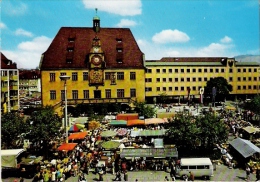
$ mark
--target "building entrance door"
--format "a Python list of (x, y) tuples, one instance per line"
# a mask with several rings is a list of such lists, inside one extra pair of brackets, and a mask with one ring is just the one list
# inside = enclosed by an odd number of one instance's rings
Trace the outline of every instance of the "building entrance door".
[(94, 98), (96, 99), (101, 98), (101, 90), (94, 90)]

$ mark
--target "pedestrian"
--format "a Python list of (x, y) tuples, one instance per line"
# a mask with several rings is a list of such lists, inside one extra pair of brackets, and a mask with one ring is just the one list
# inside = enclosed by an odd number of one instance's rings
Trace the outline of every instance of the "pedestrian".
[(258, 168), (256, 172), (256, 181), (259, 182), (260, 180), (260, 169)]
[(190, 170), (189, 174), (190, 172), (190, 178), (189, 176), (190, 180), (190, 181), (194, 181), (194, 175)]
[(168, 177), (166, 175), (164, 181), (169, 181)]
[(124, 176), (124, 181), (128, 181), (128, 175), (127, 171), (125, 171)]
[(248, 165), (246, 167), (246, 180), (249, 181), (250, 179), (250, 171), (251, 171)]

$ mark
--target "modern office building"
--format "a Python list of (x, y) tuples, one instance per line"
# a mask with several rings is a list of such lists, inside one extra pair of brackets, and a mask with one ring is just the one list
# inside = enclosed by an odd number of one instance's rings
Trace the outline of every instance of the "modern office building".
[(1, 112), (4, 113), (13, 111), (17, 111), (19, 108), (19, 71), (16, 64), (7, 58), (6, 57), (2, 52), (1, 55)]
[(58, 32), (47, 50), (42, 54), (42, 58), (40, 63), (42, 91), (42, 105), (53, 105), (57, 109), (65, 98), (65, 92), (64, 81), (60, 80), (60, 76), (65, 75), (71, 77), (66, 82), (68, 105), (75, 105), (79, 103), (130, 103), (136, 100), (141, 101), (145, 101), (145, 78), (144, 55), (141, 51), (130, 29), (126, 28), (100, 28), (100, 18), (96, 16), (93, 19), (93, 27), (86, 28), (84, 27), (62, 27)]
[(200, 98), (200, 88), (205, 87), (210, 78), (221, 77), (225, 78), (232, 86), (234, 90), (229, 94), (231, 94), (228, 99), (246, 98), (259, 93), (260, 87), (260, 64), (256, 62), (237, 62), (234, 58), (220, 57), (166, 57), (159, 60), (150, 60), (145, 62), (146, 70), (145, 79), (146, 99), (149, 103), (156, 102), (162, 93), (170, 99), (174, 99), (183, 100), (187, 99), (188, 91), (190, 88), (190, 98)]

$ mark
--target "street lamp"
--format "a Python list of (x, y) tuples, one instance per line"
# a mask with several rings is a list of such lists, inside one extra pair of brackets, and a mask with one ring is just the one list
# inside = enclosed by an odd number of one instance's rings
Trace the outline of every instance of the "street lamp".
[(64, 125), (66, 134), (65, 139), (67, 144), (68, 142), (68, 137), (67, 122), (67, 94), (66, 81), (70, 79), (70, 76), (65, 75), (61, 75), (63, 76), (60, 76), (60, 80), (63, 81), (64, 81), (64, 87), (65, 103), (65, 114)]

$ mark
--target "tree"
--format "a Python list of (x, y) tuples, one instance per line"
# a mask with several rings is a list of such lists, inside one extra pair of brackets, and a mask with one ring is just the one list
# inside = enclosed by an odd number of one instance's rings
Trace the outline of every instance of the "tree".
[(23, 141), (19, 140), (30, 130), (28, 130), (28, 126), (25, 122), (24, 117), (22, 117), (17, 113), (6, 113), (2, 115), (1, 120), (1, 149), (7, 149), (18, 148), (22, 147), (19, 145), (22, 144)]
[(166, 102), (168, 98), (167, 94), (164, 92), (160, 94), (159, 95), (159, 101), (162, 103), (166, 103)]
[(212, 78), (208, 81), (207, 81), (205, 89), (205, 95), (207, 96), (211, 96), (212, 99), (212, 90), (214, 86), (216, 89), (216, 100), (225, 100), (226, 96), (229, 95), (230, 92), (232, 92), (232, 88), (233, 89), (231, 84), (228, 84), (227, 80), (225, 78), (221, 77), (215, 77), (217, 78)]
[(135, 112), (136, 112), (140, 115), (145, 117), (146, 118), (153, 118), (156, 113), (155, 109), (152, 107), (148, 105), (144, 102), (136, 102), (138, 101), (134, 102), (135, 108)]
[(251, 110), (252, 111), (258, 116), (260, 116), (260, 95), (258, 95), (254, 97), (251, 101), (246, 103), (245, 105), (245, 109)]

